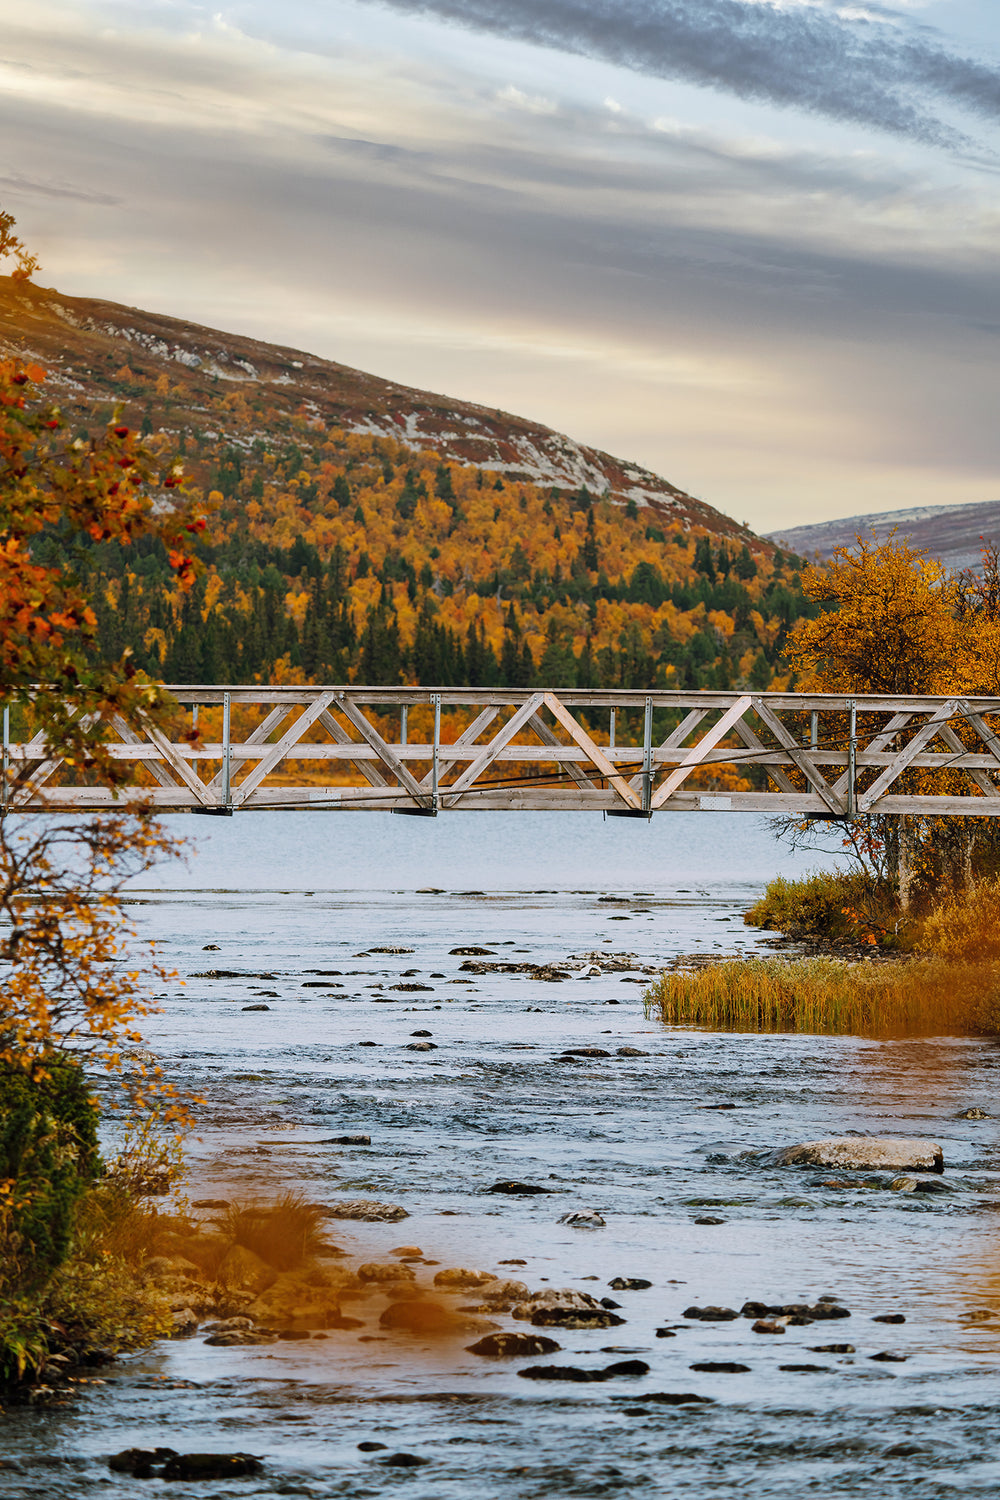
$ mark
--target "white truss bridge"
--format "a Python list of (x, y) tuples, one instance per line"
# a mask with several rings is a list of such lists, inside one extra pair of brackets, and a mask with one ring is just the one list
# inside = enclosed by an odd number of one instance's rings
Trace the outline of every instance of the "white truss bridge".
[[(869, 813), (980, 817), (1000, 815), (1000, 699), (772, 693), (378, 687), (348, 686), (170, 687), (182, 710), (174, 739), (145, 721), (110, 723), (113, 757), (132, 764), (136, 784), (118, 792), (117, 800), (144, 799), (160, 811), (217, 814), (272, 810), (387, 811), (423, 816), (467, 810), (588, 811), (647, 818), (658, 812), (731, 810), (842, 819)], [(0, 794), (3, 811), (93, 811), (113, 807), (117, 797), (109, 786), (96, 785), (49, 751), (43, 728), (17, 738), (5, 709)]]

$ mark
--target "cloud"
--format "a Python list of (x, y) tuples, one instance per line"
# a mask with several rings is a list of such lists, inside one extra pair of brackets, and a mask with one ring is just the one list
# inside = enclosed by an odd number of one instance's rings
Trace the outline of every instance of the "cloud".
[(19, 175), (0, 175), (0, 190), (8, 190), (16, 194), (24, 194), (37, 195), (48, 198), (63, 199), (101, 206), (114, 206), (122, 201), (119, 197), (96, 190), (86, 190), (60, 182), (52, 181), (33, 181)]
[(878, 10), (833, 12), (811, 5), (774, 3), (770, 0), (379, 0), (399, 13), (434, 17), (464, 27), (606, 61), (641, 73), (722, 89), (745, 99), (801, 109), (839, 121), (872, 127), (927, 144), (957, 147), (967, 138), (941, 115), (941, 106), (957, 106), (993, 123), (1000, 119), (1000, 67), (957, 55), (926, 28), (916, 29), (901, 13)]
[(994, 495), (997, 380), (998, 213), (994, 182), (909, 152), (819, 148), (722, 125), (635, 113), (615, 83), (578, 105), (509, 56), (497, 78), (493, 43), (468, 48), (470, 60), (342, 46), (317, 55), (228, 29), (103, 28), (81, 0), (41, 0), (4, 33), (7, 73), (0, 73), (0, 134), (21, 178), (0, 186), (0, 196), (62, 290), (140, 305), (305, 348), (414, 386), (445, 391), (544, 420), (580, 439), (640, 461), (762, 527), (789, 525), (791, 517)]

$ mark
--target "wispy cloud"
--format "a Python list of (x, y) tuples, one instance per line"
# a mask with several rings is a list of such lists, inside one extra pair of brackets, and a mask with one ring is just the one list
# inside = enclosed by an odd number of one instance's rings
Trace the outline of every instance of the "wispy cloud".
[(872, 127), (928, 144), (958, 146), (966, 142), (965, 135), (942, 115), (947, 107), (958, 107), (992, 123), (1000, 119), (1000, 66), (967, 58), (949, 49), (933, 30), (914, 26), (902, 12), (879, 7), (833, 11), (813, 5), (771, 3), (763, 0), (380, 0), (398, 12), (434, 17), (469, 28), (611, 62), (638, 72), (726, 90), (742, 98), (802, 109), (840, 121)]

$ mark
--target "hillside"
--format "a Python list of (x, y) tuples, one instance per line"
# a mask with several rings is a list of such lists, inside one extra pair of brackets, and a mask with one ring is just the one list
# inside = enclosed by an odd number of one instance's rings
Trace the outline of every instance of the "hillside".
[[(117, 410), (167, 457), (177, 457), (210, 516), (201, 551), (205, 569), (191, 595), (180, 596), (155, 545), (126, 554), (108, 543), (71, 560), (90, 577), (109, 655), (129, 645), (140, 667), (169, 681), (315, 680), (459, 684), (717, 687), (770, 685), (787, 626), (806, 610), (792, 560), (718, 511), (655, 476), (520, 418), (405, 388), (307, 354), (106, 303), (74, 298), (0, 278), (0, 351), (32, 359), (47, 369), (47, 393), (69, 420), (71, 438), (87, 441)], [(45, 556), (60, 559), (60, 542), (50, 538)]]
[(852, 545), (857, 535), (885, 540), (894, 529), (914, 546), (943, 561), (948, 568), (956, 571), (979, 566), (981, 540), (1000, 541), (1000, 501), (972, 505), (948, 504), (910, 508), (858, 515), (838, 520), (787, 529), (771, 534), (771, 541), (809, 557), (829, 558), (836, 547)]

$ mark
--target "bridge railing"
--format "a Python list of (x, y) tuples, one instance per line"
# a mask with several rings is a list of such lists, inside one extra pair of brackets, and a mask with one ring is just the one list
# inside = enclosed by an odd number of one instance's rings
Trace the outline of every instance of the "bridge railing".
[[(670, 811), (740, 810), (843, 819), (867, 813), (984, 816), (1000, 814), (1000, 699), (774, 693), (321, 686), (178, 686), (170, 688), (182, 711), (173, 738), (141, 720), (113, 719), (108, 725), (113, 757), (132, 764), (135, 782), (116, 797), (146, 800), (160, 810), (228, 814), (240, 810), (382, 810), (421, 815), (458, 810), (592, 810), (639, 818)], [(43, 724), (17, 723), (5, 709), (0, 804), (2, 811), (94, 810), (114, 805), (116, 794), (50, 753)]]

